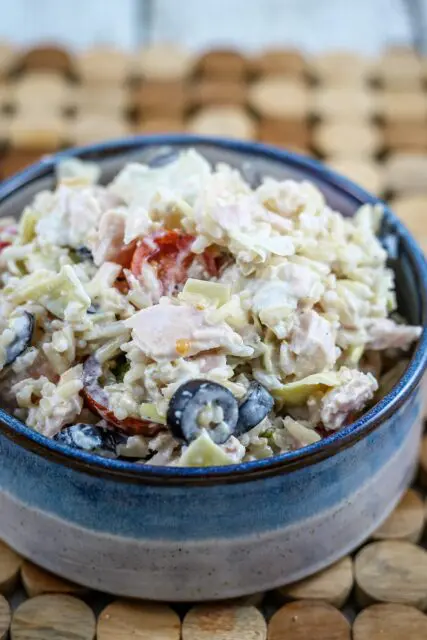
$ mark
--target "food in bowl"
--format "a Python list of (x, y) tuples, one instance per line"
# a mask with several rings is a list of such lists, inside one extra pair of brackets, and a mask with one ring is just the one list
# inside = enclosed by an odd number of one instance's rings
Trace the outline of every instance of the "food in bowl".
[(97, 167), (69, 159), (59, 165), (56, 189), (38, 193), (18, 222), (3, 218), (0, 231), (1, 305), (0, 365), (3, 403), (29, 427), (68, 446), (110, 457), (124, 457), (149, 465), (196, 466), (226, 465), (265, 458), (314, 443), (352, 421), (393, 385), (407, 364), (405, 354), (422, 331), (397, 315), (393, 272), (387, 266), (387, 254), (378, 237), (382, 213), (381, 206), (363, 205), (352, 219), (331, 209), (314, 183), (265, 178), (259, 186), (250, 186), (238, 171), (223, 163), (214, 168), (192, 148), (160, 167), (128, 163), (107, 186), (97, 184)]

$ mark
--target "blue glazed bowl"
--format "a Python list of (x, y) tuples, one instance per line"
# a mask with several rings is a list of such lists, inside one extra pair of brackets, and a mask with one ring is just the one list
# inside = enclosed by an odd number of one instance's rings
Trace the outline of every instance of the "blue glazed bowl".
[[(422, 333), (407, 370), (395, 388), (357, 422), (313, 445), (266, 460), (210, 469), (153, 467), (103, 458), (63, 447), (31, 430), (0, 409), (0, 536), (27, 558), (54, 572), (88, 586), (113, 593), (150, 599), (184, 601), (232, 597), (261, 591), (298, 580), (332, 563), (362, 542), (392, 510), (414, 475), (421, 428), (422, 406), (420, 382), (427, 360), (427, 330)], [(110, 179), (125, 162), (135, 159), (160, 165), (178, 150), (193, 145), (212, 162), (222, 160), (241, 169), (250, 182), (255, 183), (266, 175), (315, 181), (333, 207), (350, 216), (362, 203), (377, 203), (377, 199), (313, 161), (262, 145), (180, 136), (159, 136), (132, 139), (68, 151), (45, 159), (0, 185), (0, 215), (18, 214), (36, 192), (53, 184), (53, 171), (59, 159), (72, 155), (100, 162), (104, 179)], [(404, 226), (386, 209), (382, 232), (397, 279), (399, 308), (411, 321), (427, 325), (427, 265), (419, 248)]]

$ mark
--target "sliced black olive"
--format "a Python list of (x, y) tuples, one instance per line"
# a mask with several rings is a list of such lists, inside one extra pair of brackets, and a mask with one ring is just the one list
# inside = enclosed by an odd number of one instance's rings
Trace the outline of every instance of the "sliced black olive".
[(82, 261), (93, 261), (93, 256), (91, 251), (88, 247), (82, 246), (75, 249), (75, 253), (78, 258)]
[[(207, 429), (212, 440), (217, 444), (223, 444), (234, 432), (238, 417), (238, 403), (232, 393), (222, 385), (202, 379), (188, 381), (180, 386), (172, 397), (167, 411), (167, 423), (175, 437), (188, 443), (197, 438), (203, 429)], [(223, 419), (220, 423), (203, 424), (203, 410), (207, 410), (210, 405), (214, 409), (218, 407), (223, 411)]]
[(87, 310), (87, 314), (95, 314), (97, 313), (99, 309), (99, 305), (95, 304), (92, 303), (88, 308)]
[(268, 414), (272, 409), (274, 405), (274, 399), (264, 386), (253, 380), (246, 396), (239, 407), (239, 416), (235, 431), (236, 436), (240, 435), (250, 430), (259, 424)]
[(12, 342), (6, 347), (6, 354), (5, 365), (9, 365), (15, 361), (17, 357), (21, 355), (31, 344), (31, 342), (35, 324), (33, 315), (25, 311), (22, 315), (13, 320), (10, 325), (10, 329), (14, 331), (15, 336)]
[(102, 453), (117, 456), (117, 447), (122, 444), (126, 444), (127, 438), (124, 434), (112, 429), (107, 429), (95, 425), (78, 423), (64, 428), (54, 436), (54, 440), (70, 447), (85, 451)]

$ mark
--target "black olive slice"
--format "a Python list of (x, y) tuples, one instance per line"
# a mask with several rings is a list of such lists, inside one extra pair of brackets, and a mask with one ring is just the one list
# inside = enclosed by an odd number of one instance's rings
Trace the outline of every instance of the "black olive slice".
[(11, 364), (30, 346), (34, 329), (34, 316), (31, 314), (25, 311), (22, 315), (13, 319), (10, 325), (10, 329), (14, 331), (15, 336), (11, 343), (6, 347), (6, 354), (5, 365)]
[[(207, 380), (198, 379), (189, 381), (180, 386), (172, 397), (167, 411), (167, 422), (174, 436), (178, 439), (189, 443), (198, 437), (204, 428), (208, 430), (211, 439), (217, 444), (223, 444), (234, 432), (238, 417), (238, 402), (228, 389), (221, 385)], [(215, 412), (219, 407), (222, 411), (222, 420), (217, 423), (204, 424), (203, 411), (209, 412), (209, 407)]]
[(117, 447), (122, 444), (126, 443), (127, 437), (117, 431), (100, 427), (95, 425), (78, 423), (64, 428), (54, 436), (54, 440), (70, 447), (89, 452), (97, 452), (117, 456)]
[(259, 424), (268, 414), (273, 409), (274, 403), (274, 399), (264, 386), (254, 380), (250, 385), (247, 395), (239, 406), (239, 416), (235, 431), (236, 436), (240, 435), (250, 430)]

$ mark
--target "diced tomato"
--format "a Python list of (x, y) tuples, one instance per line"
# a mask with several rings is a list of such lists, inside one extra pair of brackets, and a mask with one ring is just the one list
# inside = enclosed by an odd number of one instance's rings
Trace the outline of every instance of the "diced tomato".
[(130, 268), (135, 251), (136, 247), (136, 240), (127, 245), (124, 245), (120, 251), (114, 259), (114, 262), (121, 265), (124, 268)]
[(83, 388), (82, 392), (86, 405), (93, 413), (97, 414), (111, 424), (131, 435), (137, 435), (154, 436), (165, 427), (159, 424), (133, 417), (128, 417), (122, 420), (118, 419), (112, 411), (108, 407), (108, 395), (99, 383), (99, 379), (102, 373), (102, 368), (95, 356), (91, 356), (85, 362), (83, 366)]
[(218, 274), (219, 253), (214, 249), (209, 248), (200, 255), (194, 253), (190, 250), (194, 240), (194, 236), (174, 230), (155, 234), (146, 239), (142, 240), (136, 249), (131, 262), (131, 272), (138, 277), (141, 273), (144, 263), (148, 263), (155, 269), (158, 278), (163, 286), (163, 294), (170, 295), (174, 293), (177, 287), (186, 281), (189, 267), (197, 260), (212, 277)]
[(5, 248), (11, 245), (11, 243), (9, 242), (4, 241), (0, 241), (0, 252)]

